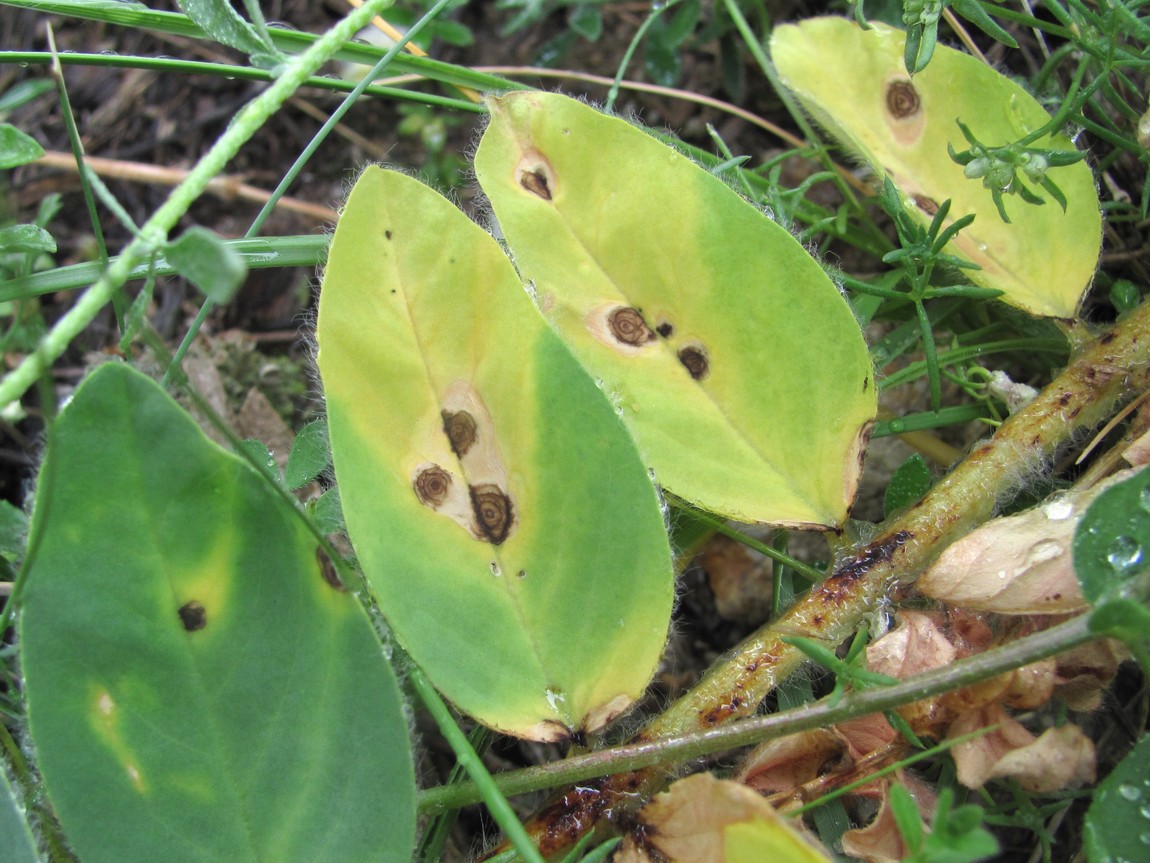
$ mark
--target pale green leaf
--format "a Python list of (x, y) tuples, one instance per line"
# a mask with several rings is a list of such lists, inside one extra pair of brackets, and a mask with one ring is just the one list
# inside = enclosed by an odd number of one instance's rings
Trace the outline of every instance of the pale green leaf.
[[(960, 152), (969, 146), (955, 119), (962, 120), (985, 145), (1003, 147), (1047, 123), (1050, 115), (1017, 84), (965, 53), (939, 45), (928, 67), (911, 79), (903, 66), (904, 33), (876, 21), (865, 31), (846, 18), (824, 17), (775, 28), (771, 40), (772, 57), (783, 83), (797, 95), (805, 108), (836, 138), (879, 171), (886, 171), (926, 225), (943, 200), (952, 200), (949, 222), (971, 213), (977, 217), (945, 250), (980, 266), (965, 273), (979, 285), (1004, 291), (1002, 300), (1037, 315), (1072, 318), (1096, 268), (1101, 242), (1101, 216), (1092, 174), (1084, 162), (1051, 169), (1047, 177), (1055, 180), (1068, 200), (1065, 211), (1053, 199), (1038, 207), (1010, 198), (1010, 225), (1002, 221), (990, 192), (979, 179), (967, 179), (963, 167), (948, 156), (947, 144)], [(1074, 143), (1059, 135), (1038, 139), (1033, 145), (1074, 152)], [(1047, 198), (1045, 191), (1019, 173), (1017, 181)]]
[(671, 556), (657, 497), (628, 435), (603, 396), (541, 319), (499, 245), (436, 192), (401, 174), (369, 167), (356, 184), (333, 239), (320, 299), (318, 342), (335, 470), (349, 532), (362, 568), (395, 634), (437, 687), (461, 709), (497, 730), (533, 738), (558, 739), (602, 726), (641, 695), (661, 656), (672, 600)]
[(227, 303), (246, 277), (247, 266), (235, 248), (211, 230), (198, 226), (192, 226), (177, 239), (165, 245), (164, 256), (167, 262), (206, 296), (217, 303)]
[(0, 763), (0, 859), (8, 863), (38, 863), (39, 857), (36, 851), (36, 843), (28, 822), (24, 807), (17, 799), (15, 790), (8, 777), (5, 767)]
[(490, 101), (492, 119), (475, 157), (477, 176), (492, 205), (524, 280), (533, 285), (540, 309), (617, 406), (662, 486), (694, 504), (740, 520), (799, 525), (841, 523), (855, 491), (860, 453), (876, 405), (873, 373), (861, 333), (847, 303), (815, 262), (791, 235), (705, 170), (629, 123), (557, 94), (520, 91)]
[(414, 774), (399, 690), (373, 627), (352, 595), (332, 583), (316, 540), (263, 476), (207, 439), (190, 417), (152, 381), (121, 364), (97, 368), (58, 417), (39, 484), (31, 529), (41, 537), (37, 555), (28, 572), (19, 630), (31, 736), (47, 794), (72, 846), (83, 863), (299, 861), (409, 861), (414, 837)]

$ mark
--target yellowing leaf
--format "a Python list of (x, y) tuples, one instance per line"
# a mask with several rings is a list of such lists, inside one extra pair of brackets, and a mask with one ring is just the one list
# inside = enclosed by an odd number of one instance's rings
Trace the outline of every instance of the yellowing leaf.
[(476, 174), (491, 203), (523, 279), (533, 285), (541, 311), (587, 369), (602, 382), (662, 485), (687, 501), (743, 521), (829, 525), (841, 523), (856, 489), (859, 455), (876, 406), (873, 373), (859, 327), (843, 297), (795, 239), (707, 171), (630, 124), (558, 94), (517, 92), (489, 101), (492, 118), (475, 157)]
[[(948, 246), (948, 251), (981, 266), (966, 273), (975, 283), (1004, 291), (1003, 300), (1034, 314), (1071, 318), (1094, 273), (1101, 242), (1100, 209), (1091, 172), (1082, 162), (1049, 171), (1069, 202), (1065, 213), (1053, 199), (1041, 206), (1026, 204), (1013, 195), (1006, 200), (1012, 224), (1004, 224), (983, 182), (965, 178), (963, 166), (948, 157), (947, 142), (958, 152), (969, 147), (955, 120), (960, 118), (981, 142), (992, 147), (1010, 143), (1049, 122), (1047, 112), (1017, 84), (968, 55), (939, 45), (928, 67), (911, 80), (903, 65), (904, 33), (876, 22), (866, 32), (847, 19), (826, 16), (776, 28), (771, 37), (771, 54), (782, 81), (825, 128), (877, 170), (886, 172), (927, 222), (943, 200), (951, 199), (954, 219), (973, 212), (977, 219)], [(1070, 139), (1058, 135), (1038, 139), (1032, 146), (1074, 150)], [(1020, 173), (1017, 182), (1030, 183)]]
[(320, 301), (318, 336), (333, 456), (349, 533), (363, 570), (396, 636), (437, 686), (461, 709), (500, 731), (551, 741), (600, 727), (624, 710), (642, 693), (660, 658), (670, 615), (673, 587), (670, 551), (657, 494), (631, 440), (606, 399), (538, 314), (498, 244), (442, 197), (407, 176), (369, 167), (353, 189), (332, 243)]
[(798, 837), (794, 831), (780, 820), (768, 821), (759, 819), (732, 824), (724, 829), (724, 836), (726, 849), (724, 863), (815, 863), (826, 863), (830, 858), (816, 851), (809, 843)]

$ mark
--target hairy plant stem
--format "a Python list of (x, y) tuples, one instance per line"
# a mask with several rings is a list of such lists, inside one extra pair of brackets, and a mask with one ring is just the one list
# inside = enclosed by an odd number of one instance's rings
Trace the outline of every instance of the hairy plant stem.
[(139, 234), (44, 337), (34, 352), (25, 357), (18, 367), (0, 380), (0, 407), (20, 398), (66, 349), (109, 301), (129, 277), (133, 269), (157, 253), (179, 220), (244, 144), (261, 128), (270, 116), (333, 55), (388, 4), (390, 0), (369, 0), (361, 8), (353, 11), (309, 47), (307, 51), (291, 61), (267, 89), (241, 110), (227, 129), (162, 205), (142, 227)]
[[(996, 508), (1047, 466), (1058, 451), (1106, 419), (1126, 398), (1150, 386), (1150, 303), (1144, 303), (1081, 350), (1066, 369), (1027, 406), (1009, 418), (989, 440), (976, 448), (915, 507), (883, 524), (877, 537), (838, 562), (826, 579), (803, 596), (783, 617), (759, 630), (718, 661), (693, 689), (652, 720), (631, 742), (667, 752), (665, 739), (707, 730), (753, 713), (773, 688), (804, 662), (804, 654), (782, 640), (788, 636), (803, 636), (837, 644), (852, 634), (866, 616), (884, 610), (892, 592), (909, 585), (949, 544), (992, 516)], [(565, 849), (604, 819), (614, 819), (659, 789), (674, 769), (671, 757), (661, 763), (579, 785), (548, 805), (527, 824), (528, 831), (546, 857)]]
[[(904, 705), (973, 684), (1063, 652), (1098, 637), (1089, 630), (1088, 616), (1084, 615), (1051, 628), (893, 684), (849, 693), (837, 700), (829, 698), (780, 713), (758, 716), (715, 728), (607, 748), (547, 764), (494, 775), (495, 786), (507, 797), (611, 774), (695, 758), (829, 725)], [(474, 782), (458, 782), (424, 790), (419, 797), (419, 810), (428, 815), (483, 800), (483, 793)]]

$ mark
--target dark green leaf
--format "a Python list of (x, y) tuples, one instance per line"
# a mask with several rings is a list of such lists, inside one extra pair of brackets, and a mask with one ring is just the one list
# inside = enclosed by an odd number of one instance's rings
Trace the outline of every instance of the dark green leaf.
[(931, 471), (925, 459), (919, 453), (914, 453), (895, 470), (886, 489), (884, 504), (884, 513), (888, 516), (909, 506), (918, 501), (929, 489), (932, 483)]
[(26, 543), (27, 527), (27, 517), (24, 511), (8, 502), (0, 500), (0, 555), (15, 557), (22, 555)]
[(1110, 289), (1109, 295), (1111, 303), (1120, 315), (1131, 311), (1138, 306), (1141, 301), (1140, 291), (1134, 283), (1128, 280), (1121, 279), (1114, 282)]
[(312, 518), (318, 530), (325, 535), (346, 530), (338, 488), (333, 487), (324, 492), (320, 497), (315, 500), (312, 512)]
[(1101, 598), (1112, 598), (1132, 592), (1139, 593), (1146, 590), (1145, 577), (1150, 569), (1150, 469), (1144, 469), (1130, 478), (1106, 489), (1091, 503), (1076, 530), (1073, 545), (1073, 557), (1077, 577), (1087, 600), (1096, 604)]
[(978, 27), (985, 33), (1000, 42), (1012, 48), (1017, 48), (1018, 44), (1010, 34), (1001, 27), (987, 14), (979, 0), (954, 0), (950, 5), (959, 14)]
[(1118, 861), (1145, 861), (1150, 847), (1150, 745), (1150, 735), (1145, 735), (1134, 747), (1094, 792), (1093, 800), (1086, 814), (1084, 846), (1088, 863), (1114, 863)]
[(568, 14), (568, 27), (584, 39), (594, 42), (600, 38), (603, 28), (602, 12), (600, 6), (590, 3), (583, 3), (571, 7)]
[(246, 266), (234, 248), (213, 232), (203, 227), (194, 226), (164, 248), (164, 256), (168, 263), (206, 296), (217, 303), (227, 303), (242, 283), (246, 275)]
[(284, 482), (287, 488), (293, 490), (299, 488), (312, 481), (324, 471), (330, 463), (330, 449), (326, 421), (318, 420), (307, 425), (297, 434), (284, 471)]

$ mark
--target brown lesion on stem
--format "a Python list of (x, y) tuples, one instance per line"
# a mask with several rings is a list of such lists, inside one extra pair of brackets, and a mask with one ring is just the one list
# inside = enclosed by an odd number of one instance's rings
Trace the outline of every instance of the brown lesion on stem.
[[(867, 613), (885, 602), (891, 589), (909, 585), (948, 545), (992, 516), (999, 503), (1079, 435), (1101, 423), (1132, 396), (1150, 387), (1150, 305), (1145, 303), (1079, 353), (1071, 364), (1026, 407), (1010, 417), (988, 441), (979, 446), (933, 487), (920, 504), (885, 523), (877, 537), (840, 562), (822, 586), (812, 590), (779, 619), (763, 627), (723, 657), (693, 689), (652, 720), (636, 737), (637, 743), (688, 733), (753, 713), (764, 696), (803, 663), (803, 654), (782, 637), (800, 635), (837, 643), (850, 636)], [(544, 808), (525, 826), (547, 856), (563, 851), (604, 818), (617, 819), (638, 807), (670, 779), (674, 765), (642, 769), (583, 783)]]

